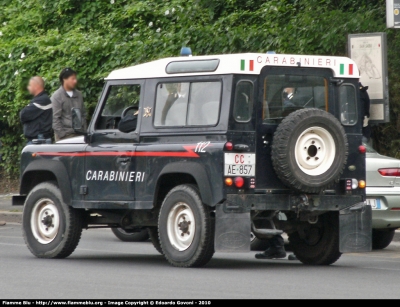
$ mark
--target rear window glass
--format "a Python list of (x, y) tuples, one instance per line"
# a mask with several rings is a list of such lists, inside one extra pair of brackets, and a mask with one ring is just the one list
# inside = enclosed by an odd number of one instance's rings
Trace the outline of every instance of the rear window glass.
[(157, 85), (156, 103), (154, 124), (159, 127), (188, 126), (214, 126), (218, 123), (220, 106), (222, 85), (220, 81), (214, 81), (210, 82), (192, 82), (170, 83), (162, 83)]
[(239, 122), (248, 122), (251, 120), (253, 111), (253, 94), (254, 92), (253, 87), (253, 83), (250, 81), (242, 81), (244, 80), (238, 82), (236, 86), (234, 106), (233, 114), (236, 121)]
[(357, 124), (357, 103), (356, 88), (351, 84), (344, 84), (339, 87), (339, 102), (341, 113), (341, 121), (343, 125), (349, 125), (349, 126)]
[(264, 83), (263, 116), (264, 123), (275, 122), (280, 120), (296, 110), (307, 108), (317, 108), (327, 110), (328, 106), (328, 83), (326, 79), (320, 76), (294, 75), (286, 74), (288, 75), (270, 75), (265, 78)]

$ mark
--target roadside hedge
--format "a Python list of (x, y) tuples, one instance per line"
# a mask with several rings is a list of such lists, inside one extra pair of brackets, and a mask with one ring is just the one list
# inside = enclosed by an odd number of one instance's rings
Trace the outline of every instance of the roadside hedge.
[[(24, 141), (18, 116), (19, 112), (29, 101), (26, 89), (27, 82), (32, 75), (42, 75), (47, 83), (47, 90), (51, 93), (59, 86), (58, 75), (62, 68), (70, 66), (79, 71), (80, 85), (90, 115), (96, 104), (103, 85), (103, 79), (111, 70), (167, 56), (178, 55), (181, 46), (190, 46), (195, 54), (231, 53), (238, 52), (264, 52), (271, 50), (282, 53), (345, 55), (347, 34), (354, 33), (385, 31), (385, 1), (313, 0), (262, 1), (258, 0), (149, 0), (139, 1), (117, 0), (0, 0), (0, 118), (7, 126), (2, 132), (2, 158), (1, 165), (10, 177), (19, 173), (19, 154), (23, 147)], [(399, 81), (400, 55), (396, 52), (398, 33), (389, 29), (389, 48), (391, 109), (392, 123), (376, 128), (375, 135), (378, 148), (384, 153), (396, 155), (400, 140), (398, 133), (400, 126), (399, 110), (400, 98), (398, 93)]]

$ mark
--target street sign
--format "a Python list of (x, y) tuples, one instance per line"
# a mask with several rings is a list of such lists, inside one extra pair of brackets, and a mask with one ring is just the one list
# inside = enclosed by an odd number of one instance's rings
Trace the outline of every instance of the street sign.
[(387, 28), (400, 28), (400, 0), (386, 0), (386, 6), (387, 24)]
[(389, 113), (389, 100), (388, 81), (387, 58), (386, 37), (386, 33), (366, 33), (364, 34), (350, 34), (348, 37), (348, 56), (355, 61), (360, 71), (360, 82), (365, 86), (369, 86), (368, 93), (371, 99), (370, 114), (370, 124), (385, 123), (390, 122)]

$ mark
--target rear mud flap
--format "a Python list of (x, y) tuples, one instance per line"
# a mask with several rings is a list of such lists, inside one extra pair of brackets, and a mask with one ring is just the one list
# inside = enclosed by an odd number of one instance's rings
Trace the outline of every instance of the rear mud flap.
[(250, 250), (251, 227), (250, 212), (244, 212), (241, 207), (226, 202), (216, 206), (215, 239), (215, 251), (220, 252), (249, 252)]
[(371, 206), (367, 205), (364, 203), (359, 203), (356, 205), (339, 211), (339, 228), (340, 233), (339, 237), (340, 239), (339, 246), (340, 252), (344, 253), (359, 252), (369, 252), (372, 248), (372, 211)]

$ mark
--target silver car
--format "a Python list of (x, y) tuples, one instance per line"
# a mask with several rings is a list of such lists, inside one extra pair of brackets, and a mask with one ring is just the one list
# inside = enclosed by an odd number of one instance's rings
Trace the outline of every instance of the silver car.
[(367, 186), (366, 190), (367, 198), (367, 202), (372, 206), (373, 212), (372, 226), (373, 230), (373, 249), (385, 249), (391, 242), (395, 233), (395, 229), (400, 228), (400, 160), (393, 158), (381, 155), (375, 151), (372, 147), (364, 144), (367, 148), (366, 159), (366, 180)]

